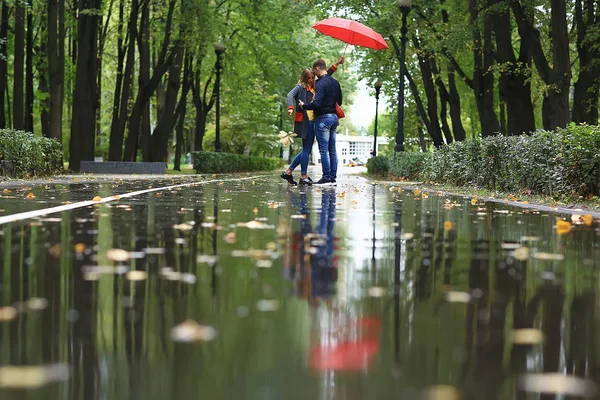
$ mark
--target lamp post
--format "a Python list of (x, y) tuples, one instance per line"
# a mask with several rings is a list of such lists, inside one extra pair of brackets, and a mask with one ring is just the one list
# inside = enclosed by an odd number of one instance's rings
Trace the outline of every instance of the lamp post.
[(397, 0), (402, 16), (401, 39), (400, 67), (398, 101), (398, 116), (396, 138), (395, 153), (404, 151), (404, 84), (405, 68), (406, 70), (405, 59), (407, 36), (407, 17), (412, 5), (412, 0)]
[(376, 106), (375, 122), (374, 131), (374, 140), (373, 151), (372, 153), (373, 157), (377, 156), (377, 146), (378, 124), (378, 105), (380, 92), (382, 85), (382, 83), (380, 79), (378, 79), (375, 84), (374, 87), (375, 88)]
[(216, 66), (216, 111), (215, 134), (215, 152), (221, 152), (220, 131), (220, 85), (222, 65), (222, 56), (225, 51), (225, 47), (222, 43), (218, 42), (214, 46), (215, 52), (217, 57)]

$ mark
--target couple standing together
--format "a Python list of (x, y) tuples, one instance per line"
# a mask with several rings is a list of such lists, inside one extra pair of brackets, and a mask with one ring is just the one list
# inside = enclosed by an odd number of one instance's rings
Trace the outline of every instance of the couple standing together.
[[(301, 170), (301, 177), (299, 181), (300, 185), (310, 185), (314, 183), (307, 174), (309, 159), (315, 138), (316, 138), (321, 158), (322, 172), (322, 178), (313, 184), (326, 185), (332, 185), (336, 183), (337, 173), (336, 131), (339, 121), (336, 112), (336, 103), (342, 106), (342, 92), (339, 83), (331, 76), (343, 61), (343, 57), (327, 70), (325, 60), (319, 59), (313, 63), (312, 69), (306, 68), (301, 75), (298, 84), (287, 94), (288, 115), (294, 116), (294, 133), (302, 139), (303, 143), (302, 150), (294, 159), (287, 170), (280, 176), (290, 184), (296, 185), (292, 175), (294, 169), (300, 164)], [(318, 79), (315, 85), (315, 75)]]

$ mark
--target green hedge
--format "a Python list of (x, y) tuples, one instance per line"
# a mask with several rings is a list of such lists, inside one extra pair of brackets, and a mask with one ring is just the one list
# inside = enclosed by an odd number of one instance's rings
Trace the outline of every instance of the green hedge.
[(248, 156), (228, 153), (204, 152), (192, 152), (194, 168), (197, 173), (220, 173), (239, 172), (262, 171), (268, 171), (277, 169), (283, 167), (284, 160), (276, 158), (265, 158)]
[(57, 140), (39, 136), (35, 136), (31, 133), (22, 131), (16, 131), (15, 130), (0, 130), (0, 160), (7, 161), (12, 164), (12, 173), (16, 177), (22, 178), (24, 177), (45, 176), (54, 174), (63, 170), (62, 159), (62, 146)]
[[(594, 126), (572, 124), (565, 128), (554, 131), (538, 131), (530, 135), (514, 136), (510, 137), (498, 136), (453, 143), (431, 153), (398, 153), (396, 162), (388, 158), (388, 168), (391, 174), (400, 178), (461, 186), (467, 185), (495, 190), (551, 195), (585, 196), (591, 194), (600, 195), (600, 127)], [(378, 173), (379, 169), (368, 172)]]

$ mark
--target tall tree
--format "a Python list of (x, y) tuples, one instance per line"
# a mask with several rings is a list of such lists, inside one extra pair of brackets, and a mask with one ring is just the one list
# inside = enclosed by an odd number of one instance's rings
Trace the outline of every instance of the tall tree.
[(550, 130), (566, 126), (569, 121), (569, 92), (571, 81), (571, 73), (569, 39), (567, 20), (566, 4), (565, 0), (551, 0), (550, 38), (552, 43), (552, 52), (549, 60), (547, 59), (542, 45), (541, 34), (537, 27), (533, 25), (535, 9), (530, 3), (524, 5), (519, 0), (510, 0), (514, 15), (518, 24), (521, 37), (531, 37), (532, 41), (534, 62), (539, 75), (546, 85), (546, 89), (542, 107), (542, 116), (544, 128)]
[(95, 130), (97, 101), (96, 93), (97, 87), (96, 82), (98, 62), (97, 58), (98, 42), (98, 19), (101, 12), (101, 0), (79, 0), (78, 37), (77, 45), (78, 51), (74, 99), (73, 115), (71, 128), (70, 153), (70, 168), (75, 171), (79, 171), (81, 160), (93, 160), (95, 144), (94, 138)]
[(595, 0), (575, 0), (575, 25), (577, 29), (576, 44), (579, 66), (579, 72), (577, 80), (574, 85), (574, 94), (572, 116), (573, 121), (577, 123), (587, 123), (593, 125), (598, 125), (598, 108), (600, 85), (600, 49), (597, 44), (600, 31), (600, 11)]
[(25, 47), (25, 7), (21, 1), (17, 1), (15, 7), (15, 23), (14, 46), (13, 81), (13, 128), (20, 130), (24, 129), (24, 81)]
[(47, 43), (48, 61), (49, 85), (49, 132), (50, 136), (62, 142), (62, 128), (64, 92), (65, 58), (65, 0), (50, 0), (48, 3)]
[(2, 3), (0, 19), (0, 129), (4, 129), (7, 126), (5, 101), (6, 97), (6, 92), (8, 88), (8, 61), (7, 46), (9, 22), (9, 8), (6, 0), (3, 0)]
[(520, 47), (517, 59), (512, 43), (513, 29), (509, 5), (503, 0), (489, 0), (488, 4), (489, 10), (486, 17), (492, 20), (496, 46), (496, 55), (499, 66), (500, 76), (500, 94), (507, 107), (507, 133), (511, 135), (533, 132), (535, 128), (535, 123), (533, 105), (531, 99), (531, 50), (532, 46), (531, 38), (520, 28)]
[(191, 89), (193, 76), (192, 63), (191, 55), (187, 55), (186, 57), (183, 76), (183, 82), (182, 91), (177, 109), (177, 113), (178, 122), (176, 130), (176, 146), (174, 164), (174, 170), (180, 171), (181, 169), (180, 165), (182, 152), (184, 141), (184, 130), (187, 107), (187, 98)]
[(192, 92), (194, 105), (196, 114), (195, 121), (194, 144), (194, 151), (203, 151), (203, 142), (206, 131), (206, 124), (208, 114), (213, 107), (216, 99), (216, 85), (212, 84), (213, 73), (204, 85), (202, 83), (202, 57), (197, 62), (192, 85)]
[(33, 0), (28, 0), (27, 7), (27, 13), (26, 52), (25, 83), (25, 101), (24, 124), (24, 129), (30, 132), (34, 132), (33, 118), (34, 90), (33, 58), (34, 36), (33, 11)]

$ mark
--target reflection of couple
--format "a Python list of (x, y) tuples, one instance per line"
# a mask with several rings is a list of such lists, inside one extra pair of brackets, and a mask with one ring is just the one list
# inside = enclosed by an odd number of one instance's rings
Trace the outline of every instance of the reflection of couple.
[[(301, 177), (299, 181), (300, 185), (312, 185), (312, 181), (307, 174), (309, 159), (315, 137), (317, 141), (322, 165), (322, 179), (313, 183), (323, 185), (332, 185), (336, 183), (337, 173), (336, 131), (339, 121), (336, 112), (336, 103), (342, 106), (342, 93), (339, 83), (331, 76), (339, 64), (343, 63), (343, 57), (327, 71), (325, 60), (319, 59), (313, 63), (312, 69), (306, 68), (301, 75), (298, 83), (287, 95), (288, 112), (290, 116), (294, 115), (294, 133), (302, 138), (303, 143), (302, 150), (294, 159), (287, 170), (280, 176), (291, 184), (296, 184), (292, 175), (294, 169), (299, 165), (301, 166)], [(314, 82), (315, 75), (318, 79), (316, 86)]]
[(334, 248), (335, 238), (334, 234), (336, 197), (334, 190), (324, 190), (322, 194), (319, 221), (314, 232), (311, 227), (309, 211), (307, 204), (307, 195), (304, 191), (298, 194), (291, 192), (293, 206), (298, 207), (303, 218), (300, 219), (300, 228), (297, 234), (294, 234), (292, 247), (293, 251), (293, 279), (295, 279), (298, 297), (308, 298), (310, 304), (318, 305), (321, 298), (325, 298), (335, 294), (335, 283), (337, 279), (337, 259), (334, 255)]

